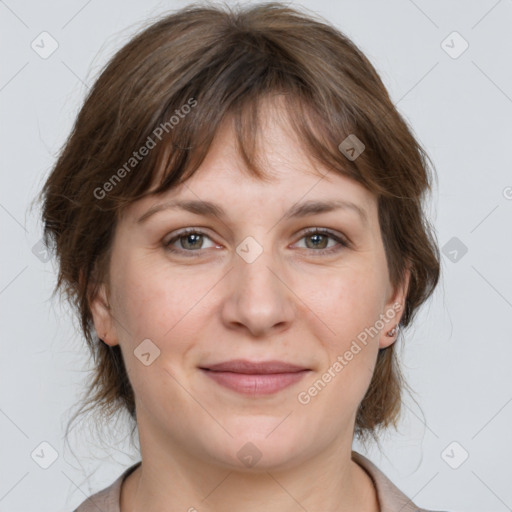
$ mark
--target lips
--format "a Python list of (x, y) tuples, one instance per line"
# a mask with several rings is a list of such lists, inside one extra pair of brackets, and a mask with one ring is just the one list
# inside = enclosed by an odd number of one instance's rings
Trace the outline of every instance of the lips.
[(207, 366), (202, 368), (210, 371), (229, 372), (247, 374), (265, 374), (288, 373), (292, 373), (307, 370), (307, 368), (276, 360), (259, 362), (255, 362), (239, 359), (219, 363)]
[(214, 380), (217, 384), (243, 394), (250, 395), (266, 395), (278, 392), (295, 383), (302, 379), (304, 375), (310, 371), (309, 368), (275, 360), (259, 362), (238, 359), (214, 364), (200, 368), (206, 376)]

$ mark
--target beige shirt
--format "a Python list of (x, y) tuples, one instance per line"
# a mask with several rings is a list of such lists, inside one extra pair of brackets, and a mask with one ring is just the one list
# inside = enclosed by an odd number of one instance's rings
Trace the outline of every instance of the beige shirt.
[[(352, 459), (362, 467), (369, 475), (373, 481), (376, 489), (380, 507), (380, 512), (436, 512), (423, 509), (418, 507), (389, 480), (382, 471), (368, 459), (359, 453), (352, 451)], [(108, 487), (96, 493), (82, 503), (74, 512), (120, 512), (120, 494), (122, 481), (142, 463), (138, 462), (127, 469)]]

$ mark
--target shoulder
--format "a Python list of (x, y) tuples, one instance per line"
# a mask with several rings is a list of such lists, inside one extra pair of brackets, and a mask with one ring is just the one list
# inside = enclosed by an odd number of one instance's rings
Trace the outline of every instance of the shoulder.
[(435, 511), (422, 508), (418, 506), (399, 489), (375, 464), (358, 452), (352, 451), (352, 460), (361, 466), (369, 475), (373, 481), (376, 489), (379, 502), (381, 508), (381, 512), (447, 512), (449, 511)]
[(113, 482), (107, 487), (101, 490), (84, 500), (73, 512), (97, 512), (99, 509), (102, 512), (120, 512), (120, 502), (121, 488), (123, 480), (142, 463), (139, 461), (128, 468)]

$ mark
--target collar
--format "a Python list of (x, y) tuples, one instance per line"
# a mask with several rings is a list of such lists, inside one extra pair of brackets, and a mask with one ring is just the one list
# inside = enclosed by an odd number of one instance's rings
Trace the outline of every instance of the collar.
[(375, 486), (380, 507), (380, 512), (430, 512), (420, 508), (416, 505), (372, 462), (369, 459), (357, 452), (352, 451), (351, 459), (365, 470), (372, 480)]
[[(419, 508), (396, 486), (389, 479), (376, 465), (364, 456), (357, 452), (351, 451), (351, 458), (368, 473), (375, 486), (380, 507), (380, 512), (435, 512)], [(103, 512), (120, 512), (120, 502), (121, 488), (123, 480), (138, 467), (143, 462), (139, 461), (128, 468), (109, 486), (86, 499), (74, 512), (97, 512), (99, 508)]]

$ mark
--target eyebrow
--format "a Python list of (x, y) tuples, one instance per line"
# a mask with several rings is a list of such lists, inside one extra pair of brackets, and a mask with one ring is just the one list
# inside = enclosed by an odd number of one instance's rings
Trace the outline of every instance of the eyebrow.
[[(368, 217), (366, 211), (358, 205), (350, 201), (344, 200), (331, 200), (325, 201), (311, 200), (304, 202), (294, 204), (284, 215), (285, 219), (306, 217), (306, 216), (324, 213), (342, 209), (350, 210), (358, 214), (364, 224), (368, 224)], [(155, 205), (150, 208), (136, 222), (140, 224), (144, 222), (151, 216), (158, 212), (169, 209), (179, 209), (199, 215), (214, 217), (223, 220), (227, 217), (226, 213), (221, 206), (208, 201), (198, 200), (175, 200)]]

